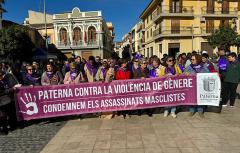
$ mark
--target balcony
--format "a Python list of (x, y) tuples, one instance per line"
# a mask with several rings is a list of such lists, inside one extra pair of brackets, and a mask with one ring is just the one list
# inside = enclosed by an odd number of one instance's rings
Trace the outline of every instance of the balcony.
[(228, 17), (226, 18), (232, 17), (236, 17), (237, 19), (238, 15), (238, 8), (236, 7), (230, 7), (226, 10), (222, 10), (224, 9), (221, 7), (214, 7), (214, 9), (207, 9), (207, 7), (202, 7), (201, 10), (202, 12), (202, 16), (207, 17)]
[(87, 42), (81, 41), (74, 41), (71, 43), (70, 41), (64, 42), (60, 42), (60, 40), (57, 44), (57, 48), (60, 49), (79, 49), (90, 48), (88, 49), (94, 48), (98, 48), (99, 46), (99, 41), (91, 41)]
[(194, 10), (192, 6), (184, 6), (180, 7), (166, 6), (162, 6), (160, 7), (159, 7), (154, 11), (152, 15), (153, 15), (153, 21), (155, 22), (161, 18), (166, 17), (194, 17)]
[(153, 33), (154, 39), (158, 39), (164, 37), (181, 37), (192, 36), (192, 27), (186, 27), (182, 26), (180, 27), (163, 27), (156, 29)]
[(210, 28), (205, 27), (201, 27), (201, 35), (204, 36), (209, 36), (214, 32), (217, 30), (219, 30), (219, 27), (208, 27)]

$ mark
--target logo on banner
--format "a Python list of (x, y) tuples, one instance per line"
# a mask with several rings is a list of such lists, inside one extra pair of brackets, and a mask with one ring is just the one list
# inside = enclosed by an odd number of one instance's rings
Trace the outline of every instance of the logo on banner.
[(31, 93), (26, 93), (25, 92), (24, 97), (20, 97), (21, 102), (23, 103), (25, 107), (25, 111), (20, 111), (20, 112), (31, 116), (35, 114), (38, 114), (39, 110), (38, 112), (38, 108), (36, 102), (36, 96), (34, 95), (29, 94)]
[(219, 106), (220, 96), (221, 86), (220, 79), (217, 73), (198, 73), (197, 76), (197, 99), (198, 105), (206, 105)]
[(215, 90), (215, 79), (211, 77), (207, 77), (209, 78), (206, 78), (203, 80), (204, 90), (208, 92), (211, 92)]

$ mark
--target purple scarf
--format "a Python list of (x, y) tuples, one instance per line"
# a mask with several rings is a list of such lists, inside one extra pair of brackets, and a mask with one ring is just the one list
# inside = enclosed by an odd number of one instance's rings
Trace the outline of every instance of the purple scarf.
[(78, 75), (77, 71), (75, 70), (71, 70), (70, 73), (71, 80), (74, 81)]
[(165, 72), (165, 74), (168, 74), (175, 75), (176, 73), (174, 66), (172, 67), (166, 67)]
[(150, 70), (149, 74), (149, 78), (156, 78), (157, 76), (156, 69), (151, 69), (153, 70)]
[(192, 64), (190, 65), (192, 68), (196, 73), (200, 73), (202, 71), (203, 67), (203, 65), (199, 64), (198, 65)]
[(38, 79), (34, 77), (32, 76), (34, 75), (32, 75), (28, 73), (27, 72), (26, 77), (27, 79), (34, 83), (37, 83)]
[(98, 66), (96, 65), (91, 65), (90, 63), (86, 63), (86, 66), (89, 71), (91, 75), (93, 75), (94, 78), (95, 76), (96, 75), (98, 70)]
[(48, 78), (51, 79), (53, 78), (54, 74), (53, 72), (46, 72)]
[(219, 70), (226, 71), (228, 62), (226, 58), (223, 56), (221, 57), (220, 58), (218, 62)]
[(182, 64), (179, 63), (178, 65), (181, 71), (184, 72), (185, 68)]
[(107, 70), (109, 69), (103, 68), (101, 70), (104, 78), (106, 78)]

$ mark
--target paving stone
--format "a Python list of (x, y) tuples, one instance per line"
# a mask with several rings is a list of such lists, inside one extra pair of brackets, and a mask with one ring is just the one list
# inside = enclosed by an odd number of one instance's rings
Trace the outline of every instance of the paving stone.
[(117, 149), (115, 148), (126, 148), (127, 144), (127, 141), (125, 140), (121, 141), (123, 140), (112, 140), (111, 142), (111, 146), (110, 144), (111, 148)]
[(127, 153), (144, 153), (144, 149), (127, 149)]
[(92, 153), (109, 153), (110, 151), (111, 150), (103, 149), (96, 149), (95, 151), (94, 149)]
[(200, 151), (198, 149), (194, 148), (179, 148), (181, 152), (182, 153), (200, 153)]
[(95, 149), (110, 149), (110, 141), (96, 141), (94, 148)]
[[(38, 153), (42, 150), (45, 152), (59, 151), (59, 148), (52, 146), (51, 147), (44, 150), (43, 149), (48, 142), (52, 139), (61, 128), (65, 125), (66, 121), (64, 121), (62, 117), (58, 119), (48, 119), (36, 121), (32, 121), (26, 122), (26, 126), (22, 129), (17, 129), (10, 133), (6, 136), (0, 135), (0, 153), (5, 153), (3, 152), (10, 153), (17, 153), (21, 152), (26, 153), (24, 152)], [(53, 143), (63, 144), (65, 142), (58, 140), (54, 140)]]
[(123, 149), (121, 148), (122, 149), (117, 148), (119, 149), (115, 148), (111, 148), (110, 151), (110, 153), (127, 153), (127, 149)]

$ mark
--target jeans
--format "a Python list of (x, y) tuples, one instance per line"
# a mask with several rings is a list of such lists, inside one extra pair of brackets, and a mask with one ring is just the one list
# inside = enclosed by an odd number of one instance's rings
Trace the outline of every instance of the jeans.
[(166, 107), (164, 108), (166, 112), (167, 110), (169, 112), (170, 110), (171, 113), (175, 113), (176, 111), (176, 107)]
[(203, 113), (204, 111), (204, 106), (199, 106), (201, 105), (197, 106), (190, 106), (189, 111), (193, 113), (195, 113), (197, 109), (197, 113), (198, 111), (199, 113)]

